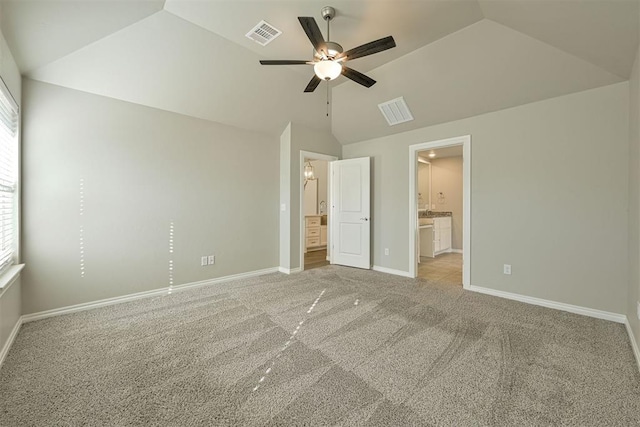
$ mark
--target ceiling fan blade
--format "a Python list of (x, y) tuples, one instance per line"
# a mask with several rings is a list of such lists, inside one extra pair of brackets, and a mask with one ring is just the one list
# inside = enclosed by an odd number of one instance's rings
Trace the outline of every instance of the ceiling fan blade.
[(322, 80), (314, 74), (312, 78), (305, 89), (304, 92), (309, 93), (307, 92), (312, 92), (315, 90)]
[(304, 60), (260, 60), (260, 64), (265, 65), (295, 65), (312, 64), (312, 62)]
[(323, 52), (326, 56), (325, 47), (325, 41), (321, 32), (314, 18), (312, 17), (297, 17), (302, 27), (309, 39), (315, 50), (319, 53)]
[(392, 36), (389, 36), (384, 38), (364, 44), (349, 50), (337, 56), (337, 60), (341, 58), (346, 57), (347, 60), (351, 60), (366, 56), (384, 51), (392, 48), (396, 46), (396, 44)]
[(360, 84), (368, 88), (374, 85), (376, 81), (369, 77), (357, 71), (347, 67), (346, 68), (343, 64), (342, 69), (342, 75), (350, 79), (355, 82)]

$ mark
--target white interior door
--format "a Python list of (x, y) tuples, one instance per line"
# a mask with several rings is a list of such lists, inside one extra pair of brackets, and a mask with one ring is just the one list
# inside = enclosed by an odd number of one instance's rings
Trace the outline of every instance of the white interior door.
[(332, 212), (330, 224), (331, 246), (331, 263), (366, 269), (371, 269), (370, 249), (370, 157), (335, 161), (330, 163), (331, 188), (331, 199)]

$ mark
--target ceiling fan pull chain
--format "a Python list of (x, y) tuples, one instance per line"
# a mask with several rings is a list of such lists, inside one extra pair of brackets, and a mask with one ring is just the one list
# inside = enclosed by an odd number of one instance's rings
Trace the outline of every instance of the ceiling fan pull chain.
[(329, 117), (329, 82), (327, 79), (326, 83), (327, 97), (327, 109), (326, 116)]

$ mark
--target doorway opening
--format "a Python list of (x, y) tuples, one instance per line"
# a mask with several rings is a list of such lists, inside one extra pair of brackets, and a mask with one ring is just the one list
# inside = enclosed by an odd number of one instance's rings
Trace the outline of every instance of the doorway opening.
[(329, 163), (337, 159), (337, 157), (305, 151), (300, 151), (300, 180), (300, 267), (301, 271), (324, 266), (329, 264), (329, 235), (328, 230), (330, 210), (329, 197), (330, 182), (329, 175)]
[(410, 223), (409, 227), (410, 257), (410, 277), (422, 277), (454, 284), (462, 284), (463, 288), (468, 288), (470, 284), (470, 191), (471, 139), (469, 135), (460, 137), (418, 144), (410, 146), (410, 194), (409, 201)]

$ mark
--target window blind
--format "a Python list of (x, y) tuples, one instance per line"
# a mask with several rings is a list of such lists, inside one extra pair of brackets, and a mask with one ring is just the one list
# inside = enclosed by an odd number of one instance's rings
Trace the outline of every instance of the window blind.
[(0, 211), (0, 271), (15, 262), (17, 226), (17, 208), (18, 146), (18, 107), (4, 83), (0, 79)]

